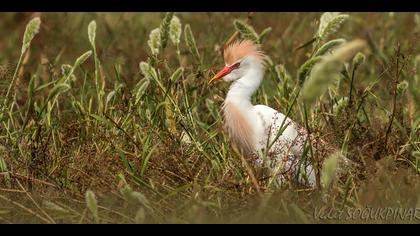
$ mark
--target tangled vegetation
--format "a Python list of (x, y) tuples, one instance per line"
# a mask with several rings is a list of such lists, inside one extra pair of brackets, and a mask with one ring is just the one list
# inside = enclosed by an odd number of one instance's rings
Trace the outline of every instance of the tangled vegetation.
[[(0, 64), (0, 223), (301, 223), (344, 222), (337, 218), (323, 219), (318, 213), (354, 209), (391, 207), (405, 209), (420, 208), (420, 53), (419, 49), (420, 17), (418, 13), (128, 13), (1, 13)], [(315, 189), (290, 186), (272, 186), (262, 171), (254, 169), (230, 144), (228, 136), (223, 130), (220, 108), (229, 85), (224, 83), (209, 86), (208, 81), (223, 64), (223, 46), (237, 38), (246, 38), (261, 44), (268, 56), (266, 73), (262, 86), (253, 97), (253, 103), (268, 105), (286, 114), (311, 132), (336, 148), (336, 152), (325, 154), (308, 144), (304, 157), (325, 165), (317, 166), (321, 176)], [(342, 156), (352, 160), (356, 166), (339, 179), (337, 162)], [(408, 218), (394, 219), (370, 219), (369, 222), (419, 222)], [(345, 222), (367, 222), (356, 217)]]

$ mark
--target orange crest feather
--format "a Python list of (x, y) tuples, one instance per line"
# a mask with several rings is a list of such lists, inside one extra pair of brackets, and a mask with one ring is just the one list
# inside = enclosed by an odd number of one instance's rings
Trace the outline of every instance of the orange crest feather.
[(260, 49), (261, 47), (260, 45), (255, 43), (250, 40), (244, 39), (246, 40), (238, 40), (231, 44), (227, 46), (224, 50), (224, 58), (225, 64), (230, 65), (232, 64), (239, 59), (243, 58), (243, 57), (251, 55), (262, 61), (265, 56), (265, 53)]

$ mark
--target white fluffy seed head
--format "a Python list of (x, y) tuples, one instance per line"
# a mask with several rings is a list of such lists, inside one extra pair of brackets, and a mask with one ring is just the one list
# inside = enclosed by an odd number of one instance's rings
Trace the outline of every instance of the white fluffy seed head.
[(182, 32), (182, 25), (179, 18), (177, 16), (173, 16), (172, 21), (171, 19), (169, 34), (171, 42), (175, 45), (179, 45)]
[(159, 54), (160, 42), (160, 28), (156, 28), (150, 32), (149, 37), (148, 43), (149, 47), (150, 48), (153, 55), (157, 55)]
[(27, 24), (26, 29), (24, 35), (22, 48), (21, 53), (23, 54), (29, 47), (31, 42), (35, 35), (39, 32), (41, 21), (39, 17), (35, 17)]

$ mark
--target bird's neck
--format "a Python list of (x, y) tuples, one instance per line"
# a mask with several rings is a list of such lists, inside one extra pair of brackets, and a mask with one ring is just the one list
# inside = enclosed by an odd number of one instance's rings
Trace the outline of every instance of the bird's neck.
[(226, 102), (232, 102), (236, 104), (251, 105), (251, 97), (260, 85), (261, 81), (263, 77), (263, 71), (259, 69), (255, 69), (253, 70), (249, 70), (248, 73), (241, 78), (235, 81), (231, 86), (228, 93), (226, 98)]
[(251, 97), (252, 95), (260, 85), (263, 73), (259, 70), (249, 72), (243, 77), (232, 84), (223, 105), (225, 126), (231, 138), (238, 146), (242, 150), (247, 153), (252, 153), (255, 149), (256, 141), (255, 137), (256, 131), (254, 126), (256, 118), (254, 113), (252, 112), (253, 106), (251, 102)]

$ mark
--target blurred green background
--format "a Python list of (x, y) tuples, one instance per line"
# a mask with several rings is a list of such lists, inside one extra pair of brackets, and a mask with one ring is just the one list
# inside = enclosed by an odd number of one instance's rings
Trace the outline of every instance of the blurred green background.
[[(253, 102), (269, 105), (285, 113), (293, 90), (299, 87), (297, 75), (299, 68), (311, 56), (312, 46), (299, 47), (314, 39), (322, 12), (242, 13), (205, 12), (201, 13), (174, 13), (181, 20), (183, 31), (189, 23), (202, 60), (201, 65), (194, 60), (182, 34), (179, 59), (173, 43), (168, 43), (165, 51), (156, 57), (152, 56), (148, 44), (150, 31), (159, 27), (166, 13), (0, 13), (0, 64), (16, 63), (20, 55), (21, 44), (26, 25), (33, 17), (39, 16), (42, 20), (40, 31), (34, 38), (22, 65), (23, 75), (15, 86), (17, 105), (9, 121), (2, 121), (0, 131), (1, 163), (7, 163), (7, 169), (3, 164), (0, 179), (0, 222), (99, 222), (177, 222), (187, 223), (214, 222), (321, 222), (313, 217), (314, 209), (341, 209), (345, 206), (362, 207), (366, 205), (404, 207), (420, 206), (418, 172), (419, 162), (412, 153), (418, 145), (418, 99), (419, 57), (416, 34), (420, 32), (420, 13), (349, 13), (347, 21), (324, 41), (341, 37), (349, 41), (360, 38), (368, 42), (370, 51), (364, 64), (357, 69), (354, 95), (359, 103), (361, 94), (380, 77), (384, 78), (373, 87), (363, 104), (364, 114), (361, 119), (351, 110), (338, 116), (328, 114), (337, 100), (348, 95), (349, 81), (345, 80), (330, 100), (321, 102), (312, 110), (311, 123), (314, 127), (324, 121), (324, 115), (334, 117), (319, 130), (331, 143), (341, 145), (350, 120), (355, 116), (358, 121), (349, 145), (349, 156), (362, 164), (359, 173), (338, 183), (325, 191), (285, 189), (273, 194), (269, 188), (262, 198), (258, 197), (237, 155), (230, 147), (228, 138), (222, 131), (220, 108), (229, 85), (221, 83), (209, 88), (207, 81), (223, 64), (222, 47), (235, 32), (234, 19), (245, 21), (259, 33), (270, 26), (272, 30), (261, 44), (272, 62), (261, 87), (253, 98)], [(92, 20), (96, 21), (96, 49), (101, 64), (100, 73), (106, 84), (104, 96), (115, 93), (109, 104), (108, 114), (118, 125), (110, 123), (101, 112), (96, 112), (95, 70), (93, 56), (77, 69), (68, 94), (59, 97), (56, 107), (48, 108), (53, 112), (50, 120), (44, 111), (31, 117), (30, 107), (43, 105), (51, 91), (48, 86), (39, 89), (30, 103), (26, 99), (30, 78), (36, 78), (36, 88), (60, 78), (63, 64), (73, 64), (78, 57), (92, 48), (88, 39), (88, 25)], [(381, 152), (381, 141), (385, 133), (393, 98), (393, 73), (384, 73), (389, 68), (393, 69), (398, 42), (401, 46), (402, 59), (410, 58), (399, 79), (409, 83), (408, 92), (399, 95), (397, 105), (399, 114), (393, 125), (390, 149)], [(146, 77), (140, 72), (139, 62), (149, 61), (159, 72), (161, 83), (168, 88), (168, 95), (181, 110), (176, 110), (153, 80), (139, 101), (134, 101), (138, 85)], [(87, 189), (92, 189), (98, 196), (100, 221), (92, 212), (93, 200), (84, 195)], [(302, 125), (302, 107), (300, 103), (292, 109), (291, 117)], [(176, 84), (169, 81), (170, 75), (181, 66), (185, 69)], [(291, 76), (287, 82), (273, 68), (281, 64)], [(190, 130), (194, 139), (186, 145), (183, 130)], [(176, 120), (178, 133), (171, 131), (167, 124)], [(27, 127), (21, 128), (25, 115), (30, 118)], [(75, 101), (80, 102), (83, 112), (76, 110)], [(133, 144), (133, 139), (142, 144), (140, 149)], [(3, 77), (0, 86), (8, 83)], [(16, 204), (27, 206), (30, 211)]]

